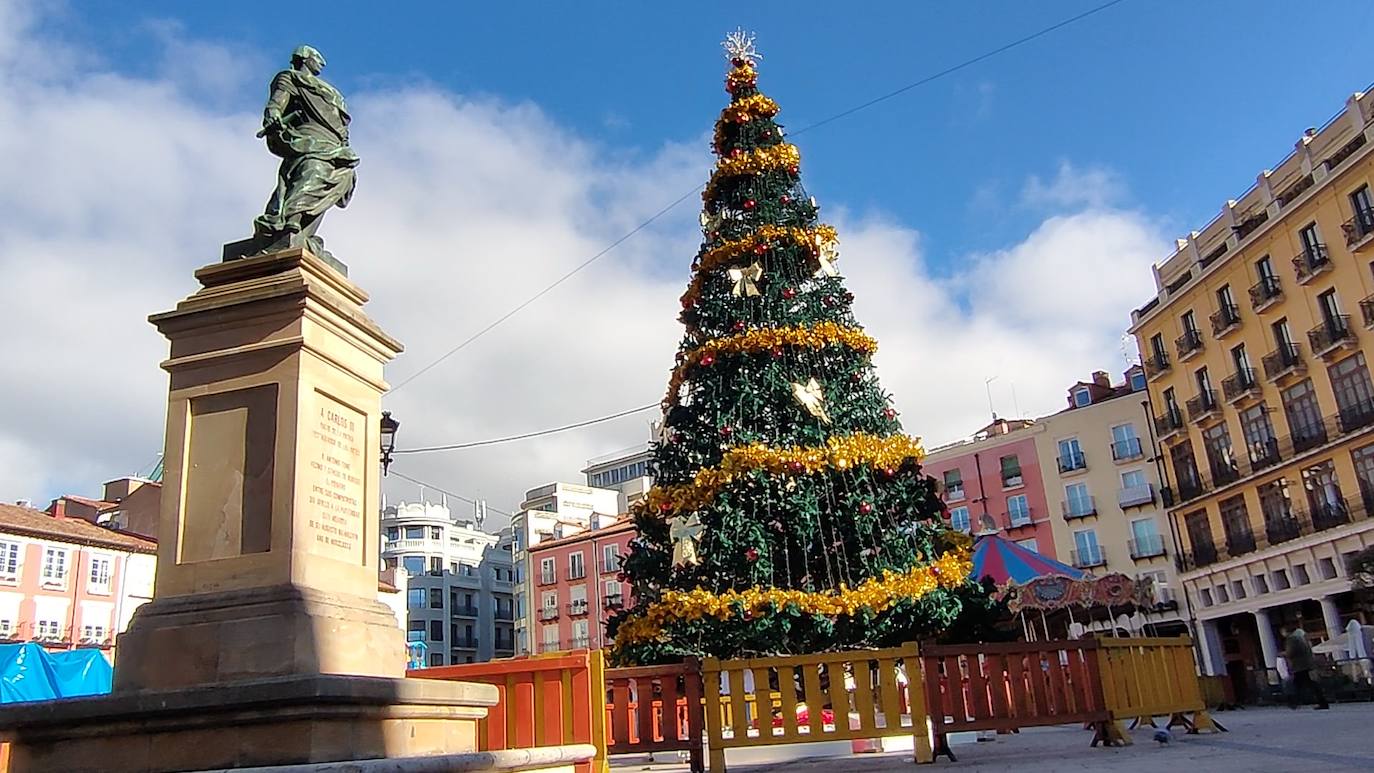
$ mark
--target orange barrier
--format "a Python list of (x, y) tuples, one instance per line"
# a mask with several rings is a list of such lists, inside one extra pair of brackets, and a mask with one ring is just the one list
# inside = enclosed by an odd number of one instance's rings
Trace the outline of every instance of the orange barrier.
[(577, 744), (591, 744), (597, 748), (595, 761), (576, 765), (577, 773), (608, 773), (605, 713), (602, 709), (605, 700), (604, 661), (601, 651), (578, 650), (535, 657), (497, 660), (488, 662), (408, 670), (407, 676), (413, 678), (476, 682), (495, 685), (499, 691), (498, 702), (478, 724), (478, 749), (483, 751)]
[(702, 748), (704, 727), (700, 665), (694, 657), (680, 663), (656, 666), (609, 669), (604, 673), (609, 695), (606, 711), (608, 731), (608, 749), (609, 754), (650, 753), (668, 751), (687, 751), (693, 772), (704, 770)]

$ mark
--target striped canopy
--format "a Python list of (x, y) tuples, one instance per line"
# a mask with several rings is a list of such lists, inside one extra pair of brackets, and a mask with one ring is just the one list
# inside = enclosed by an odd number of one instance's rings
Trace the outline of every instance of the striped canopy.
[(1088, 576), (1085, 572), (1054, 560), (995, 535), (988, 535), (980, 538), (974, 547), (972, 558), (973, 570), (972, 577), (980, 582), (984, 577), (990, 577), (998, 587), (1010, 584), (1023, 585), (1039, 577), (1058, 575), (1080, 580)]

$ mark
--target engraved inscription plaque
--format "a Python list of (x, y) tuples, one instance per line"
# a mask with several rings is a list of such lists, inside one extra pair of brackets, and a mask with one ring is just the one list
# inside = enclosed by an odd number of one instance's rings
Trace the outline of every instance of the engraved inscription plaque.
[(354, 563), (363, 563), (363, 540), (365, 489), (365, 444), (368, 435), (365, 415), (317, 390), (312, 411), (306, 418), (310, 452), (307, 456), (303, 477), (307, 490), (307, 513), (306, 550), (311, 553)]

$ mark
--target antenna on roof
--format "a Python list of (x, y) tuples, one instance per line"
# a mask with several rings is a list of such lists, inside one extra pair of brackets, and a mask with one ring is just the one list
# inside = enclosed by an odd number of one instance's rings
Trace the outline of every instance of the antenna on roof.
[(990, 388), (991, 383), (999, 377), (995, 375), (986, 379), (985, 380), (985, 390), (987, 397), (989, 411), (994, 422), (997, 420), (997, 416), (993, 406), (993, 403)]

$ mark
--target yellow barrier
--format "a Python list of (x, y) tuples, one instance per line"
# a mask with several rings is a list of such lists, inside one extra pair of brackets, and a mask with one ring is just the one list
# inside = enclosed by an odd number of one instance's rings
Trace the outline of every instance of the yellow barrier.
[(1191, 640), (1187, 637), (1101, 639), (1098, 654), (1103, 693), (1110, 720), (1107, 741), (1117, 745), (1128, 745), (1132, 740), (1120, 723), (1129, 717), (1136, 724), (1144, 723), (1154, 726), (1154, 716), (1166, 715), (1170, 717), (1167, 727), (1184, 726), (1189, 734), (1201, 731), (1216, 732), (1220, 728), (1208, 713), (1195, 667)]
[[(916, 762), (933, 762), (921, 674), (921, 665), (916, 645), (910, 644), (897, 648), (797, 656), (723, 661), (712, 657), (702, 660), (702, 669), (710, 771), (725, 772), (725, 750), (729, 748), (878, 738), (890, 736), (912, 735), (914, 742), (914, 755)], [(749, 674), (754, 684), (746, 689), (745, 675)], [(846, 677), (852, 678), (852, 690), (847, 688)], [(799, 705), (807, 711), (800, 716)]]

